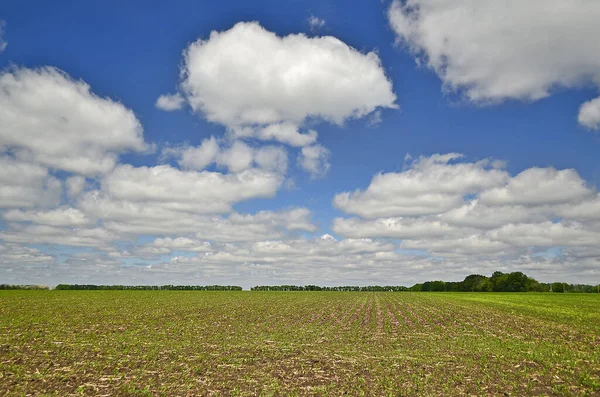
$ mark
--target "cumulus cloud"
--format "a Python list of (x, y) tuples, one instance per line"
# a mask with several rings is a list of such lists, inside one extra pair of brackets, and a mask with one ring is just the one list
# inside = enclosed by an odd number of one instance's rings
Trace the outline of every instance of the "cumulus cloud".
[(491, 206), (482, 204), (481, 199), (473, 199), (460, 207), (452, 209), (440, 215), (439, 219), (448, 224), (459, 227), (469, 227), (483, 230), (488, 229), (493, 229), (510, 223), (529, 222), (539, 222), (544, 221), (552, 215), (552, 208), (547, 206), (540, 206), (536, 207), (532, 206), (514, 205)]
[[(415, 55), (419, 64), (425, 65), (438, 75), (446, 89), (463, 93), (470, 100), (476, 103), (487, 103), (513, 99), (533, 101), (549, 96), (554, 88), (569, 88), (590, 84), (600, 87), (600, 42), (589, 38), (600, 36), (600, 2), (584, 0), (533, 0), (525, 1), (513, 0), (500, 2), (469, 0), (450, 1), (444, 0), (394, 0), (388, 11), (389, 22), (399, 41)], [(591, 129), (599, 129), (598, 101), (592, 101), (583, 105), (579, 114), (579, 123)]]
[[(280, 238), (282, 230), (315, 230), (309, 221), (310, 213), (306, 210), (293, 210), (274, 213), (261, 211), (248, 219), (234, 212), (225, 218), (217, 215), (231, 212), (233, 204), (253, 198), (268, 198), (274, 195), (283, 182), (283, 175), (277, 172), (254, 168), (231, 174), (206, 171), (183, 171), (169, 166), (143, 167), (136, 168), (129, 165), (120, 165), (101, 180), (100, 189), (86, 192), (76, 202), (76, 207), (91, 219), (102, 220), (104, 227), (117, 233), (162, 235), (204, 233), (201, 238), (222, 241), (241, 239)], [(257, 161), (277, 165), (277, 154), (273, 157), (267, 153), (266, 157)]]
[(588, 38), (600, 35), (600, 27), (597, 22), (600, 17), (600, 3), (584, 0), (565, 1), (561, 0), (533, 0), (525, 2), (514, 0), (500, 3), (471, 0), (450, 1), (426, 0), (414, 0), (402, 1), (394, 0), (388, 12), (389, 20), (400, 41), (406, 44), (425, 64), (436, 72), (448, 87), (465, 90), (465, 94), (473, 101), (501, 100), (508, 98), (532, 100), (546, 97), (554, 86), (572, 87), (583, 82), (600, 83), (600, 43)]
[(37, 265), (54, 263), (55, 259), (53, 256), (43, 253), (38, 249), (22, 246), (18, 244), (6, 243), (0, 243), (0, 267), (5, 271), (4, 275), (8, 276), (10, 272), (19, 270), (25, 265)]
[[(296, 208), (278, 211), (260, 211), (255, 214), (241, 214), (233, 212), (227, 216), (205, 215), (175, 211), (170, 211), (157, 205), (141, 208), (135, 206), (131, 212), (118, 212), (119, 208), (109, 208), (105, 202), (104, 207), (105, 211), (103, 224), (107, 230), (124, 236), (128, 235), (133, 236), (141, 234), (160, 236), (177, 236), (189, 238), (196, 242), (218, 242), (223, 243), (257, 241), (269, 239), (282, 239), (301, 232), (313, 232), (317, 230), (316, 226), (312, 224), (310, 211), (304, 208)], [(90, 202), (83, 205), (89, 211), (98, 211), (90, 206)]]
[[(402, 172), (376, 175), (366, 191), (358, 190), (354, 193), (343, 193), (335, 196), (334, 204), (345, 212), (361, 216), (334, 219), (332, 227), (334, 232), (347, 238), (387, 238), (401, 240), (399, 247), (408, 250), (418, 250), (434, 257), (473, 262), (502, 259), (505, 264), (517, 263), (520, 256), (555, 248), (591, 252), (600, 242), (600, 201), (598, 193), (572, 169), (558, 170), (551, 167), (527, 169), (514, 176), (497, 167), (503, 163), (488, 159), (476, 162), (465, 162), (458, 153), (417, 158)], [(555, 258), (556, 252), (547, 255)]]
[(28, 211), (16, 210), (7, 211), (3, 214), (3, 218), (7, 221), (14, 222), (29, 222), (51, 226), (83, 226), (88, 225), (92, 222), (79, 210), (74, 208), (65, 207), (45, 211), (35, 210)]
[[(141, 204), (146, 203), (160, 203), (167, 209), (207, 214), (229, 212), (234, 203), (254, 198), (267, 198), (272, 197), (283, 182), (283, 178), (280, 174), (258, 169), (248, 169), (236, 174), (224, 174), (206, 171), (199, 172), (193, 171), (184, 171), (165, 165), (150, 167), (134, 167), (130, 165), (119, 165), (101, 180), (102, 192), (108, 194), (112, 199)], [(101, 194), (94, 192), (87, 197), (96, 197), (102, 201)]]
[(170, 147), (163, 150), (163, 157), (167, 158), (174, 157), (179, 165), (184, 169), (191, 170), (202, 170), (213, 164), (227, 169), (231, 172), (236, 173), (243, 171), (255, 166), (260, 168), (285, 174), (287, 170), (288, 162), (287, 154), (286, 150), (278, 146), (263, 146), (256, 148), (252, 147), (241, 141), (237, 140), (225, 146), (212, 136), (211, 138), (203, 140), (199, 146), (193, 147), (185, 145), (178, 147)]
[(600, 195), (597, 194), (595, 197), (576, 203), (568, 203), (555, 207), (556, 214), (559, 216), (567, 219), (583, 221), (600, 221)]
[(210, 121), (224, 125), (236, 136), (279, 141), (296, 146), (312, 145), (316, 139), (316, 132), (302, 130), (307, 119), (319, 119), (340, 125), (347, 119), (364, 117), (379, 108), (396, 108), (396, 97), (375, 51), (364, 54), (331, 36), (310, 38), (302, 34), (294, 34), (282, 37), (266, 30), (255, 22), (241, 22), (225, 32), (213, 31), (208, 39), (195, 41), (185, 50), (181, 86), (186, 99), (194, 111), (203, 115)]
[(182, 108), (185, 100), (179, 92), (175, 94), (167, 94), (159, 96), (155, 104), (156, 107), (162, 110), (167, 111), (171, 111), (178, 110)]
[[(182, 218), (179, 224), (168, 225), (169, 219), (159, 219), (152, 223), (142, 220), (124, 223), (114, 222), (108, 223), (106, 227), (123, 232), (132, 232), (131, 227), (137, 228), (132, 231), (136, 233), (163, 234), (170, 232), (174, 234), (186, 233), (193, 236), (195, 240), (221, 242), (257, 241), (268, 239), (281, 239), (294, 232), (313, 232), (317, 230), (316, 226), (312, 224), (310, 211), (304, 208), (297, 208), (283, 211), (260, 211), (255, 214), (241, 214), (234, 212), (225, 217), (219, 216), (200, 216), (179, 214), (177, 218), (170, 217), (170, 220)], [(157, 230), (157, 225), (164, 226)]]
[(67, 195), (69, 198), (73, 198), (77, 197), (84, 191), (86, 183), (86, 178), (81, 176), (78, 175), (69, 177), (65, 180), (65, 184), (67, 189)]
[(549, 221), (533, 224), (509, 224), (487, 233), (495, 240), (518, 246), (535, 246), (542, 247), (565, 246), (597, 246), (600, 242), (600, 234), (598, 230), (594, 230), (586, 227), (583, 224), (575, 222), (556, 223)]
[(210, 242), (200, 241), (196, 239), (185, 237), (178, 237), (176, 238), (166, 237), (164, 238), (158, 238), (148, 244), (135, 248), (134, 254), (140, 256), (145, 257), (143, 256), (149, 257), (166, 255), (170, 254), (174, 251), (199, 252), (212, 252), (213, 248)]
[(549, 204), (572, 203), (593, 195), (592, 191), (574, 169), (559, 170), (552, 168), (530, 168), (513, 177), (505, 186), (493, 188), (480, 194), (481, 203), (491, 205), (540, 205)]
[(300, 152), (297, 161), (299, 166), (310, 174), (312, 179), (322, 177), (326, 175), (330, 167), (329, 159), (330, 155), (330, 151), (321, 145), (316, 143), (315, 145), (303, 147)]
[(34, 242), (37, 244), (49, 244), (63, 246), (75, 246), (79, 247), (108, 248), (111, 242), (117, 240), (117, 235), (110, 232), (105, 229), (98, 227), (87, 228), (83, 227), (59, 227), (37, 224), (12, 223), (8, 229), (0, 233), (0, 239), (10, 243), (27, 244)]
[(382, 217), (412, 216), (421, 215), (439, 214), (458, 207), (463, 204), (465, 195), (478, 193), (487, 188), (503, 185), (507, 180), (509, 175), (504, 171), (496, 168), (497, 164), (489, 160), (472, 163), (457, 162), (463, 156), (455, 153), (441, 155), (437, 154), (429, 157), (420, 157), (412, 162), (407, 170), (401, 172), (381, 173), (374, 176), (368, 188), (364, 191), (359, 190), (337, 194), (333, 201), (334, 206), (342, 211), (370, 219)]
[(581, 125), (589, 129), (594, 130), (600, 130), (600, 97), (599, 97), (582, 104), (579, 110), (578, 121)]
[(399, 239), (417, 239), (425, 237), (441, 237), (455, 235), (460, 236), (461, 230), (433, 218), (400, 218), (382, 218), (371, 220), (366, 220), (358, 218), (336, 218), (334, 219), (332, 228), (334, 232), (346, 237), (355, 238), (364, 238), (368, 237), (377, 238), (387, 237)]
[(144, 151), (149, 149), (144, 140), (142, 126), (132, 111), (121, 104), (110, 99), (96, 96), (85, 82), (74, 80), (65, 73), (55, 68), (47, 67), (38, 69), (17, 68), (0, 74), (0, 150), (10, 150), (19, 158), (33, 161), (44, 166), (90, 176), (107, 173), (115, 166), (119, 153), (126, 151)]
[(62, 183), (56, 178), (48, 173), (47, 169), (41, 166), (27, 162), (21, 161), (8, 156), (4, 156), (0, 155), (0, 208), (31, 208), (39, 206), (44, 207), (56, 205), (60, 203), (62, 191)]
[(434, 255), (448, 257), (459, 256), (463, 256), (479, 258), (483, 256), (503, 254), (524, 254), (523, 250), (516, 250), (508, 244), (504, 242), (492, 240), (482, 235), (474, 234), (454, 239), (450, 238), (421, 239), (405, 240), (399, 246), (404, 249), (428, 251)]

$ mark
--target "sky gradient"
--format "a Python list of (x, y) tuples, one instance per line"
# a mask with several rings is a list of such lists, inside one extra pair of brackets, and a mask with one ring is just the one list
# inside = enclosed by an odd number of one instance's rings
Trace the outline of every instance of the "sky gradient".
[(333, 1), (129, 2), (2, 2), (0, 12), (0, 282), (54, 285), (58, 283), (123, 284), (233, 284), (247, 287), (263, 284), (369, 285), (376, 284), (410, 285), (431, 279), (460, 280), (470, 273), (521, 271), (543, 282), (599, 283), (600, 277), (600, 133), (600, 5), (592, 0), (515, 1), (498, 2), (423, 0), (364, 2)]

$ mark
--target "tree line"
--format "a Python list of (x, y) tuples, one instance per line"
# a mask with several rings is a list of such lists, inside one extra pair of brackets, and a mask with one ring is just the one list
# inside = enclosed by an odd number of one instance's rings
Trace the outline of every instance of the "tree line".
[(324, 287), (312, 285), (303, 286), (287, 285), (256, 286), (250, 289), (254, 291), (379, 291), (402, 292), (406, 291), (427, 292), (435, 291), (440, 292), (558, 292), (587, 293), (600, 293), (600, 285), (572, 284), (562, 282), (546, 283), (541, 283), (521, 272), (504, 273), (496, 270), (490, 277), (477, 274), (471, 274), (462, 281), (450, 282), (438, 280), (415, 284), (411, 287), (397, 286), (346, 286)]
[(409, 291), (409, 288), (402, 286), (334, 286), (330, 287), (326, 286), (308, 285), (304, 286), (288, 285), (272, 285), (270, 286), (256, 286), (251, 288), (251, 291), (336, 291), (340, 292), (347, 291), (351, 291), (355, 292), (362, 291), (374, 291), (372, 292), (390, 291), (394, 292)]
[(78, 284), (60, 284), (55, 287), (56, 290), (181, 290), (204, 291), (241, 291), (242, 287), (238, 286), (210, 285), (205, 286), (195, 285), (164, 285), (160, 286), (154, 285), (100, 285), (84, 284), (86, 285)]
[[(504, 273), (496, 270), (490, 277), (478, 274), (472, 274), (466, 277), (463, 281), (453, 282), (437, 280), (416, 284), (410, 287), (400, 286), (327, 286), (307, 285), (303, 286), (291, 285), (267, 285), (251, 287), (251, 291), (350, 291), (354, 292), (367, 291), (380, 292), (384, 291), (395, 292), (404, 292), (408, 291), (425, 292), (433, 291), (446, 292), (539, 292), (600, 293), (600, 285), (572, 284), (562, 282), (546, 283), (541, 283), (521, 272)], [(243, 287), (226, 285), (208, 285), (204, 286), (196, 285), (105, 285), (83, 284), (60, 284), (55, 287), (56, 290), (181, 290), (204, 291), (241, 291)], [(27, 290), (46, 290), (50, 287), (37, 285), (20, 285), (0, 284), (0, 290), (16, 289)]]
[(36, 285), (22, 285), (4, 284), (0, 284), (0, 290), (48, 290), (49, 288), (48, 286)]

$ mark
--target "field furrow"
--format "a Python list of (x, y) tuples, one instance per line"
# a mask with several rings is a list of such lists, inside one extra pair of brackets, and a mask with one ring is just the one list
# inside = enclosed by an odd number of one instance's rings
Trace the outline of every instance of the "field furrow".
[(312, 395), (368, 395), (439, 396), (460, 395), (491, 396), (552, 395), (575, 396), (600, 396), (600, 296), (557, 296), (546, 294), (481, 294), (362, 292), (231, 292), (160, 291), (0, 291), (0, 395), (15, 396), (148, 396), (235, 395), (239, 396)]

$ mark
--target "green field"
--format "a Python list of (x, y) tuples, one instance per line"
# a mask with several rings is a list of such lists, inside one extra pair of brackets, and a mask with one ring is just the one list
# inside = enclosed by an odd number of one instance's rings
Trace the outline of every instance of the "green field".
[(135, 395), (391, 395), (515, 395), (600, 395), (600, 294), (545, 294), (300, 292), (87, 291), (0, 291), (0, 395), (87, 395), (106, 396)]

